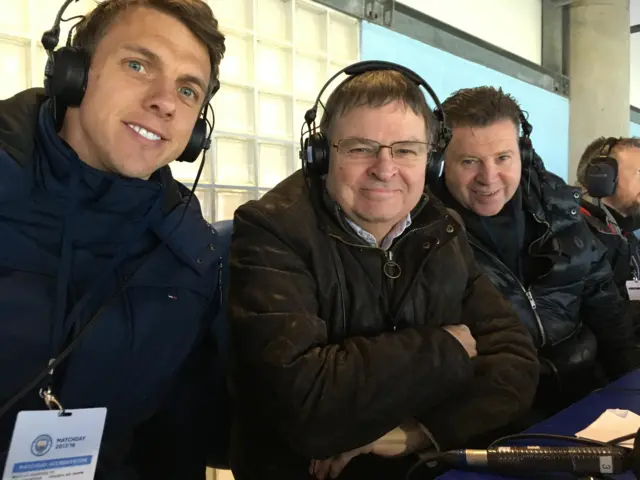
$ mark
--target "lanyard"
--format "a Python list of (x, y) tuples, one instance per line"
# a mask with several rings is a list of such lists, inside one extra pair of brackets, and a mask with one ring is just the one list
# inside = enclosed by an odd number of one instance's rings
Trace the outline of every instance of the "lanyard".
[[(137, 227), (132, 233), (130, 242), (115, 255), (74, 306), (66, 318), (59, 316), (54, 317), (51, 356), (49, 362), (50, 367), (65, 349), (65, 341), (74, 325), (81, 321), (80, 314), (99, 289), (104, 289), (108, 277), (115, 271), (130, 253), (130, 251), (151, 224), (152, 216), (157, 210), (158, 203), (162, 200), (162, 196), (158, 196), (156, 203), (147, 213)], [(61, 405), (52, 391), (54, 369), (50, 368), (44, 388), (40, 388), (40, 395), (44, 400), (47, 407), (51, 408), (50, 403)], [(71, 241), (64, 239), (62, 257), (65, 262), (61, 267), (69, 269), (69, 279), (72, 259), (71, 254)], [(66, 291), (57, 293), (66, 295)], [(78, 332), (74, 337), (78, 337)]]

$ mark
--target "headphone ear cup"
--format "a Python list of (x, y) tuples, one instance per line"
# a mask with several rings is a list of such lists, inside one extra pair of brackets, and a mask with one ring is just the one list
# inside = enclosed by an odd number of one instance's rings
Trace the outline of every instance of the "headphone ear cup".
[(521, 157), (521, 161), (523, 168), (527, 168), (531, 165), (533, 161), (534, 153), (532, 142), (530, 138), (526, 136), (521, 136), (519, 140), (519, 148)]
[(585, 173), (585, 184), (588, 194), (594, 198), (602, 198), (612, 196), (616, 191), (618, 176), (618, 164), (616, 159), (611, 157), (604, 157), (606, 158), (597, 159), (587, 166)]
[(303, 141), (303, 168), (306, 173), (317, 175), (323, 175), (328, 173), (329, 153), (329, 147), (328, 140), (322, 132), (318, 132), (310, 135)]
[(49, 65), (51, 76), (48, 82), (49, 91), (48, 93), (50, 97), (55, 99), (56, 103), (62, 107), (79, 107), (82, 101), (87, 87), (89, 64), (89, 56), (87, 52), (81, 49), (73, 47), (64, 47), (53, 52), (54, 60), (53, 65)]
[(435, 148), (430, 152), (427, 164), (427, 183), (430, 182), (435, 181), (441, 178), (444, 170), (444, 151), (438, 148)]
[(207, 124), (204, 118), (200, 117), (196, 122), (190, 138), (183, 152), (176, 160), (178, 161), (191, 163), (195, 162), (203, 150), (207, 150), (210, 146), (211, 143), (207, 133)]

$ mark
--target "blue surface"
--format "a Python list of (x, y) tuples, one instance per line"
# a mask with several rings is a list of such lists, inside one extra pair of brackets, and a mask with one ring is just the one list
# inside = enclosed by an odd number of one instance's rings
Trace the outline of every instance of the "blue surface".
[[(595, 392), (568, 408), (527, 431), (529, 433), (536, 433), (559, 434), (572, 436), (592, 423), (607, 409), (625, 409), (640, 414), (640, 369), (611, 384), (604, 389)], [(518, 478), (498, 475), (485, 474), (473, 472), (452, 471), (437, 478), (440, 480), (500, 480)], [(632, 480), (636, 478), (630, 472), (612, 477), (621, 480)], [(543, 444), (543, 440), (531, 440), (530, 444)], [(549, 478), (539, 473), (536, 478)]]
[(633, 136), (640, 137), (640, 124), (631, 122), (633, 123), (630, 124), (630, 136)]
[(502, 87), (504, 91), (513, 95), (529, 115), (529, 119), (533, 126), (532, 140), (537, 151), (544, 161), (546, 168), (560, 176), (566, 181), (568, 172), (569, 126), (569, 103), (568, 99), (488, 68), (453, 55), (379, 26), (362, 22), (361, 55), (362, 60), (384, 60), (399, 63), (415, 71), (425, 79), (435, 91), (441, 101), (458, 89), (486, 85)]

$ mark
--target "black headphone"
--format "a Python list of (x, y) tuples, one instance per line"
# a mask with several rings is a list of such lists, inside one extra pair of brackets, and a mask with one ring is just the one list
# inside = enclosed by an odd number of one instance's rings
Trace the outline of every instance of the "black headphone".
[(304, 133), (301, 134), (300, 147), (300, 157), (305, 175), (321, 176), (327, 173), (329, 166), (330, 144), (323, 132), (316, 128), (315, 121), (322, 94), (335, 78), (344, 73), (352, 77), (371, 71), (391, 70), (399, 72), (419, 86), (423, 87), (429, 94), (436, 106), (434, 113), (438, 121), (438, 135), (436, 144), (432, 147), (427, 165), (427, 176), (432, 174), (440, 176), (442, 169), (442, 154), (451, 138), (451, 130), (446, 126), (445, 117), (439, 99), (428, 83), (418, 74), (406, 67), (391, 62), (381, 61), (362, 61), (348, 66), (335, 73), (325, 84), (321, 89), (311, 109), (306, 112), (304, 117), (308, 132), (309, 136), (305, 138)]
[(594, 198), (600, 198), (612, 196), (615, 192), (618, 180), (618, 163), (616, 159), (611, 156), (611, 152), (620, 139), (609, 137), (599, 151), (597, 156), (592, 159), (587, 166), (585, 172), (585, 186), (589, 195)]
[[(79, 107), (84, 96), (87, 85), (90, 60), (88, 52), (81, 48), (71, 46), (71, 30), (69, 34), (66, 46), (55, 50), (59, 42), (60, 26), (64, 12), (71, 3), (79, 0), (66, 0), (56, 16), (53, 27), (42, 35), (41, 41), (49, 57), (45, 69), (45, 93), (52, 101), (54, 120), (57, 130), (61, 128), (67, 107)], [(208, 106), (211, 99), (219, 89), (219, 82), (216, 82), (212, 91), (206, 98), (189, 140), (183, 153), (175, 160), (185, 162), (195, 162), (201, 152), (208, 150), (211, 145), (210, 133), (207, 133), (207, 122), (206, 118), (207, 110), (212, 110), (211, 131), (215, 121), (213, 110)]]
[(533, 163), (535, 151), (530, 137), (533, 129), (532, 125), (529, 123), (522, 110), (519, 110), (519, 118), (522, 132), (519, 138), (519, 147), (521, 158), (522, 167), (527, 168), (531, 167)]

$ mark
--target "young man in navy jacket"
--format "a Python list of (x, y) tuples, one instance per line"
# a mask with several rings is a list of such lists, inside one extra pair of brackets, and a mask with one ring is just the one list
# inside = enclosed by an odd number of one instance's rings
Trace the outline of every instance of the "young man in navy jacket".
[[(194, 129), (218, 84), (219, 65), (224, 52), (224, 38), (209, 7), (201, 0), (105, 0), (78, 24), (72, 48), (54, 50), (50, 31), (45, 45), (51, 52), (46, 89), (30, 89), (0, 102), (0, 365), (0, 466), (5, 464), (17, 412), (47, 409), (42, 397), (55, 398), (66, 410), (106, 406), (107, 413), (95, 478), (122, 479), (165, 478), (204, 478), (207, 440), (224, 437), (225, 428), (203, 416), (216, 410), (215, 395), (224, 398), (224, 382), (213, 375), (217, 346), (210, 329), (222, 302), (218, 234), (203, 218), (197, 199), (171, 176), (168, 164), (177, 159), (195, 161), (205, 144)], [(26, 387), (53, 362), (51, 372), (32, 388)]]

